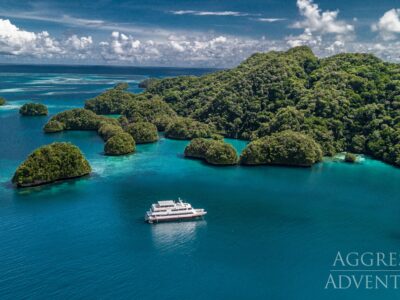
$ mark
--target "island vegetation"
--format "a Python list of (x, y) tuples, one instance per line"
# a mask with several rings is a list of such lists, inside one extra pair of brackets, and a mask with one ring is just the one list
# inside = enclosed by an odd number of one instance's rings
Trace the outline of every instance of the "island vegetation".
[(47, 133), (52, 133), (59, 132), (64, 130), (64, 123), (60, 122), (56, 120), (51, 120), (47, 122), (43, 128), (44, 132)]
[(48, 114), (48, 110), (46, 106), (46, 105), (39, 103), (25, 103), (24, 106), (23, 104), (19, 110), (19, 113), (24, 116), (45, 116)]
[(43, 146), (37, 149), (32, 153), (28, 157), (17, 169), (11, 181), (18, 187), (27, 187), (40, 185), (62, 180), (80, 177), (88, 174), (91, 172), (91, 168), (88, 162), (77, 146), (69, 143), (55, 143)]
[(158, 79), (154, 78), (148, 78), (144, 80), (139, 83), (138, 86), (139, 88), (146, 89), (150, 88), (155, 82), (157, 82)]
[(175, 119), (169, 123), (166, 129), (165, 134), (167, 138), (183, 140), (197, 138), (201, 137), (204, 138), (208, 138), (212, 136), (214, 132), (214, 128), (210, 125), (202, 122), (197, 121), (193, 119), (189, 118), (180, 117)]
[(101, 125), (98, 130), (98, 134), (101, 136), (104, 141), (106, 141), (112, 137), (116, 135), (124, 132), (124, 131), (121, 126), (115, 124), (111, 124), (106, 122)]
[(253, 141), (246, 146), (241, 155), (240, 160), (242, 165), (261, 165), (265, 164), (276, 165), (282, 165), (308, 167), (322, 160), (323, 153), (319, 144), (312, 138), (302, 133), (286, 130), (287, 131), (277, 132), (259, 139)]
[(184, 153), (185, 157), (203, 159), (208, 163), (214, 165), (235, 165), (238, 161), (238, 157), (235, 149), (230, 144), (226, 143), (222, 140), (209, 139), (201, 138), (193, 138), (190, 143), (185, 149)]
[(122, 113), (127, 118), (129, 122), (148, 122), (152, 123), (156, 126), (159, 131), (164, 131), (168, 124), (177, 118), (177, 114), (168, 104), (163, 101), (158, 97), (151, 97), (137, 96), (136, 101), (131, 101), (127, 104)]
[(357, 156), (354, 154), (350, 152), (347, 152), (345, 155), (344, 161), (348, 163), (353, 163), (357, 162)]
[(85, 103), (85, 109), (90, 110), (98, 114), (104, 114), (102, 115), (111, 114), (120, 114), (124, 108), (127, 103), (135, 98), (135, 95), (126, 91), (129, 85), (120, 83), (113, 88), (108, 90), (92, 99), (87, 100)]
[(149, 122), (134, 122), (136, 123), (131, 123), (129, 124), (124, 128), (126, 132), (127, 132), (132, 136), (136, 143), (136, 144), (151, 143), (158, 141), (159, 138), (158, 135), (157, 127), (153, 124)]
[(276, 51), (254, 54), (237, 67), (199, 77), (187, 76), (157, 80), (146, 90), (147, 94), (160, 97), (166, 102), (181, 116), (188, 117), (215, 126), (217, 131), (228, 137), (247, 139), (255, 139), (288, 129), (306, 134), (320, 144), (325, 155), (349, 151), (356, 153), (363, 153), (396, 165), (400, 164), (400, 65), (383, 61), (370, 54), (345, 53), (321, 59), (317, 58), (308, 47), (297, 47), (284, 52)]
[[(319, 148), (324, 155), (331, 156), (341, 152), (363, 153), (400, 167), (400, 65), (383, 61), (370, 54), (344, 53), (325, 58), (317, 58), (307, 46), (293, 48), (285, 52), (275, 51), (254, 54), (237, 67), (197, 77), (193, 76), (148, 80), (140, 86), (147, 88), (140, 94), (129, 93), (126, 84), (120, 84), (85, 103), (86, 110), (75, 110), (59, 114), (50, 120), (62, 123), (52, 123), (47, 126), (49, 130), (98, 130), (103, 121), (124, 128), (130, 123), (147, 122), (154, 124), (159, 131), (164, 131), (167, 138), (179, 139), (208, 138), (217, 133), (227, 137), (244, 139), (253, 141), (242, 155), (242, 163), (247, 164), (263, 163), (309, 165), (320, 160)], [(301, 150), (303, 143), (313, 145), (310, 153), (301, 153), (304, 157), (289, 157), (294, 153), (287, 153), (287, 157), (273, 158), (257, 152), (266, 145), (266, 141), (272, 141), (277, 150), (280, 142), (287, 146), (292, 143)], [(120, 120), (108, 121), (98, 114), (121, 114)]]
[(44, 129), (45, 132), (51, 132), (58, 131), (55, 129), (70, 130), (97, 130), (105, 123), (119, 125), (118, 120), (98, 115), (91, 111), (86, 109), (81, 109), (77, 108), (79, 109), (74, 109), (65, 111), (57, 114), (51, 118), (45, 126)]
[(115, 135), (108, 139), (105, 144), (104, 149), (104, 153), (107, 155), (112, 156), (116, 156), (129, 154), (134, 152), (135, 150), (135, 142), (131, 135), (127, 133), (123, 132)]
[(6, 99), (2, 97), (0, 97), (0, 106), (5, 105), (6, 101)]

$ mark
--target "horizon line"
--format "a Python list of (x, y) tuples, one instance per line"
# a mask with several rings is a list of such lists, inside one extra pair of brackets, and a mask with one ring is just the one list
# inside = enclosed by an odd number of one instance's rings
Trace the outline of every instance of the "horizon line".
[(194, 67), (181, 66), (183, 67), (175, 66), (157, 66), (153, 65), (143, 66), (128, 65), (100, 64), (79, 64), (57, 63), (33, 63), (35, 62), (29, 63), (14, 63), (0, 62), (0, 67), (3, 66), (58, 66), (63, 67), (61, 66), (76, 67), (100, 67), (123, 68), (141, 68), (143, 69), (148, 68), (152, 68), (175, 69), (188, 69), (223, 70), (228, 69), (223, 67), (219, 68), (215, 67), (198, 67), (192, 66)]

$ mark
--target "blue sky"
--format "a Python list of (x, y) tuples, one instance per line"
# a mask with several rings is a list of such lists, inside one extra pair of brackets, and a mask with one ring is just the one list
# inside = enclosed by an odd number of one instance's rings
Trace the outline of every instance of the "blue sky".
[(274, 50), (284, 50), (294, 46), (309, 45), (318, 56), (325, 56), (343, 52), (369, 52), (391, 61), (400, 61), (400, 5), (388, 0), (340, 0), (336, 1), (318, 0), (309, 0), (183, 1), (179, 0), (123, 1), (100, 0), (96, 1), (36, 1), (2, 0), (0, 4), (0, 62), (27, 63), (103, 64), (124, 65), (224, 67), (234, 66), (254, 52)]

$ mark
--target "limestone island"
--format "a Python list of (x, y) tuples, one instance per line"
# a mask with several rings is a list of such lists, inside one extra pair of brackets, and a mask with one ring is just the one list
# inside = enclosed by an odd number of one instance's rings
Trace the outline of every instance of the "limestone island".
[(348, 151), (345, 155), (344, 161), (348, 163), (356, 163), (357, 161), (357, 156), (354, 154), (349, 152)]
[(123, 132), (124, 133), (119, 133), (113, 136), (106, 141), (104, 148), (104, 153), (107, 155), (112, 156), (116, 156), (129, 154), (135, 152), (135, 142), (131, 135), (127, 133)]
[(64, 130), (64, 123), (61, 122), (56, 120), (51, 120), (47, 122), (43, 128), (44, 132), (49, 133), (51, 133), (60, 132)]
[(270, 165), (280, 165), (306, 167), (312, 166), (313, 164), (322, 160), (323, 153), (319, 144), (312, 138), (302, 133), (286, 130), (288, 131), (279, 132), (256, 140), (249, 143), (242, 153), (240, 159), (241, 164), (246, 165), (261, 165), (265, 164)]
[(167, 103), (163, 101), (158, 97), (150, 97), (139, 94), (135, 96), (135, 100), (127, 103), (122, 113), (127, 118), (129, 122), (133, 123), (138, 122), (148, 122), (152, 123), (156, 126), (159, 131), (164, 131), (169, 123), (173, 120), (177, 118), (177, 114)]
[(28, 157), (17, 169), (11, 181), (18, 187), (28, 187), (41, 185), (63, 180), (75, 178), (87, 175), (91, 173), (91, 167), (86, 159), (78, 147), (70, 143), (55, 143), (43, 146), (37, 149), (32, 153)]
[(159, 138), (158, 135), (157, 127), (153, 124), (148, 122), (135, 122), (137, 123), (133, 123), (129, 124), (124, 128), (126, 132), (128, 132), (133, 138), (135, 140), (136, 144), (151, 143), (158, 141)]
[(98, 134), (101, 136), (104, 141), (106, 141), (112, 137), (116, 135), (124, 132), (124, 131), (121, 126), (113, 124), (105, 123), (104, 123), (99, 127), (98, 132)]
[(191, 140), (189, 145), (185, 147), (184, 153), (185, 157), (202, 159), (206, 162), (213, 165), (218, 165), (222, 166), (233, 165), (237, 164), (238, 158), (236, 151), (230, 144), (226, 143), (222, 140), (218, 140), (201, 138), (195, 138)]
[(149, 94), (134, 94), (126, 91), (127, 85), (120, 84), (111, 89), (106, 91), (100, 95), (86, 101), (85, 104), (85, 109), (90, 110), (97, 114), (107, 115), (108, 114), (121, 114), (127, 119), (128, 123), (141, 122), (150, 122), (157, 126), (158, 131), (164, 131), (169, 122), (177, 116), (176, 112), (166, 103), (157, 96), (153, 96)]
[(138, 84), (138, 87), (144, 89), (150, 88), (157, 80), (156, 78), (148, 78), (142, 81)]
[[(123, 128), (131, 123), (146, 122), (154, 124), (159, 131), (164, 131), (167, 138), (178, 139), (209, 138), (218, 133), (228, 138), (238, 138), (251, 141), (241, 157), (241, 164), (268, 164), (302, 166), (309, 166), (321, 159), (322, 155), (331, 156), (345, 152), (365, 154), (400, 167), (400, 133), (399, 129), (400, 83), (400, 70), (397, 64), (386, 62), (370, 54), (344, 53), (322, 58), (316, 57), (309, 47), (301, 46), (284, 51), (273, 51), (253, 54), (236, 67), (199, 76), (184, 76), (152, 80), (143, 84), (145, 91), (139, 94), (128, 92), (126, 84), (120, 84), (85, 103), (85, 113), (81, 112), (79, 118), (68, 112), (66, 118), (53, 117), (52, 121), (59, 121), (65, 130), (98, 130), (103, 121)], [(108, 121), (96, 114), (121, 114), (120, 120)], [(49, 122), (48, 129), (54, 131), (61, 129), (60, 124)], [(311, 146), (305, 150), (304, 145)]]
[(47, 133), (55, 132), (65, 130), (93, 130), (97, 131), (102, 124), (106, 123), (119, 125), (118, 120), (98, 115), (93, 112), (89, 110), (76, 108), (78, 109), (68, 110), (57, 114), (50, 119), (43, 129)]
[(208, 138), (212, 136), (214, 132), (213, 127), (205, 123), (200, 122), (193, 119), (180, 117), (172, 121), (167, 127), (164, 135), (168, 138), (182, 140), (189, 140), (195, 138)]
[(26, 104), (22, 105), (19, 111), (20, 114), (24, 116), (44, 116), (48, 115), (48, 111), (47, 107), (43, 104), (39, 103), (24, 103)]

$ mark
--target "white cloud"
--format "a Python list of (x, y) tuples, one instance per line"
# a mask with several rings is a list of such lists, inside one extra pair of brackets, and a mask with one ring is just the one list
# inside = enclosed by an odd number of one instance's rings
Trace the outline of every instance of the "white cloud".
[(233, 16), (237, 17), (242, 16), (248, 16), (251, 14), (233, 11), (206, 11), (186, 10), (178, 10), (176, 11), (171, 11), (172, 14), (179, 15), (186, 15), (205, 16)]
[(262, 22), (272, 23), (275, 22), (284, 21), (287, 19), (283, 18), (256, 18), (255, 20)]
[(64, 52), (66, 56), (74, 55), (76, 60), (76, 58), (82, 59), (86, 58), (90, 55), (92, 54), (93, 42), (92, 37), (90, 36), (84, 37), (79, 37), (76, 35), (72, 35), (62, 42), (62, 44), (64, 48)]
[(322, 42), (322, 37), (320, 36), (314, 36), (310, 30), (309, 29), (305, 29), (304, 33), (301, 34), (297, 36), (290, 36), (286, 37), (287, 44), (291, 47), (295, 47), (300, 46), (307, 45), (311, 47), (319, 46)]
[(274, 41), (264, 39), (256, 40), (258, 39), (241, 38), (223, 35), (217, 36), (213, 35), (189, 36), (172, 35), (164, 41), (140, 40), (128, 35), (128, 39), (122, 39), (120, 33), (116, 33), (111, 35), (109, 40), (100, 44), (102, 58), (108, 62), (115, 63), (128, 62), (132, 64), (143, 65), (184, 66), (207, 66), (222, 67), (235, 65), (255, 52), (280, 49), (282, 45), (279, 45)]
[(323, 34), (329, 33), (334, 34), (345, 34), (350, 33), (354, 30), (354, 26), (350, 25), (343, 21), (337, 20), (338, 15), (339, 11), (321, 11), (318, 5), (311, 0), (297, 0), (297, 5), (299, 9), (300, 14), (304, 17), (304, 20), (294, 23), (293, 26), (295, 28), (300, 28), (307, 29), (312, 32), (317, 32)]
[(91, 36), (83, 37), (78, 37), (77, 35), (73, 35), (66, 39), (65, 44), (66, 45), (70, 46), (73, 49), (79, 51), (85, 50), (92, 46), (93, 42), (92, 38)]
[(375, 31), (379, 31), (379, 32), (381, 36), (384, 40), (391, 40), (396, 39), (396, 34), (400, 33), (400, 9), (392, 9), (388, 11), (379, 19), (378, 23), (373, 24), (372, 26), (372, 30)]
[(302, 34), (295, 36), (291, 35), (285, 38), (287, 44), (291, 47), (303, 45), (307, 45), (311, 47), (320, 49), (324, 53), (328, 53), (337, 52), (341, 49), (345, 49), (345, 43), (353, 40), (354, 26), (338, 19), (339, 11), (321, 11), (318, 5), (311, 0), (297, 0), (297, 5), (300, 14), (304, 19), (291, 25), (293, 28), (304, 29)]
[(47, 58), (69, 57), (73, 59), (85, 57), (93, 42), (91, 36), (83, 37), (78, 37), (77, 35), (73, 35), (63, 40), (59, 40), (53, 37), (46, 31), (38, 32), (38, 33), (26, 31), (17, 27), (8, 20), (0, 19), (0, 52), (2, 55)]
[[(143, 37), (151, 35), (154, 38), (165, 38), (172, 34), (173, 32), (164, 28), (160, 28), (155, 26), (142, 26), (132, 23), (125, 23), (109, 22), (104, 20), (80, 18), (65, 14), (61, 15), (54, 15), (50, 12), (43, 11), (23, 12), (14, 12), (4, 11), (0, 12), (0, 16), (16, 19), (44, 21), (63, 25), (67, 27), (73, 27), (78, 28), (99, 30), (108, 32), (113, 31), (121, 31)], [(180, 30), (174, 30), (174, 32), (180, 32)]]
[(37, 33), (22, 30), (15, 26), (8, 20), (0, 19), (0, 53), (11, 55), (24, 55), (41, 57), (44, 56), (50, 56), (61, 53), (62, 50), (58, 42), (50, 36), (48, 32), (44, 31)]
[[(372, 41), (358, 41), (353, 38), (354, 27), (338, 19), (338, 12), (322, 11), (310, 0), (298, 0), (297, 3), (302, 19), (291, 26), (302, 29), (301, 34), (291, 35), (281, 39), (273, 39), (250, 37), (244, 37), (208, 32), (173, 30), (148, 26), (143, 32), (140, 27), (131, 27), (131, 24), (112, 24), (100, 20), (72, 19), (64, 15), (60, 22), (72, 22), (77, 20), (77, 24), (83, 27), (94, 27), (98, 26), (109, 31), (109, 38), (95, 40), (90, 36), (79, 36), (75, 34), (62, 38), (56, 38), (45, 31), (37, 32), (32, 32), (19, 28), (6, 19), (0, 19), (0, 55), (8, 60), (13, 59), (20, 63), (25, 56), (28, 61), (31, 57), (63, 62), (69, 62), (80, 59), (87, 61), (99, 63), (165, 66), (177, 66), (230, 67), (236, 65), (253, 53), (275, 50), (285, 50), (292, 46), (309, 45), (318, 56), (325, 56), (343, 52), (362, 52), (373, 53), (387, 60), (400, 62), (400, 42), (391, 41), (400, 30), (400, 9), (391, 10), (385, 13), (374, 27), (384, 38), (377, 43)], [(214, 15), (214, 14), (235, 16), (245, 13), (233, 12), (180, 11), (181, 14), (191, 14)], [(276, 22), (285, 20), (280, 18), (255, 18), (250, 20), (265, 22)]]

